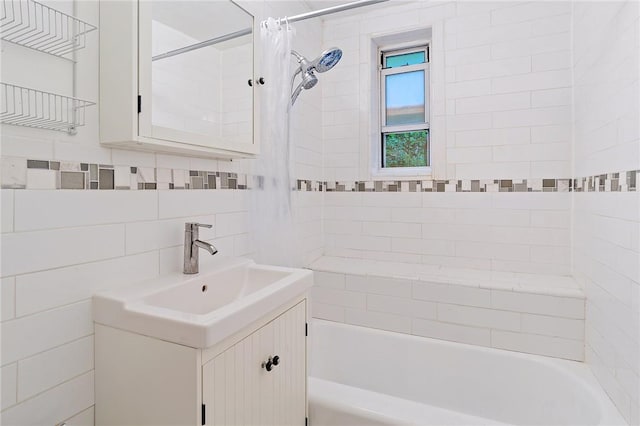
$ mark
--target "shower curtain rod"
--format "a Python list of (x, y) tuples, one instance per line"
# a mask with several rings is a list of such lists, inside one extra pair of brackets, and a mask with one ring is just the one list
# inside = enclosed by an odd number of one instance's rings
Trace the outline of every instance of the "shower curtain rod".
[(341, 5), (334, 6), (319, 10), (283, 18), (279, 19), (282, 21), (287, 21), (291, 23), (313, 18), (349, 10), (357, 8), (385, 2), (390, 0), (361, 0)]
[[(280, 21), (286, 21), (291, 23), (313, 18), (375, 4), (385, 2), (390, 0), (360, 0), (354, 2), (305, 13), (288, 17), (280, 18)], [(163, 59), (206, 47), (243, 36), (253, 33), (251, 28), (246, 28), (232, 33), (217, 37), (177, 49), (166, 52), (152, 57), (152, 61)]]

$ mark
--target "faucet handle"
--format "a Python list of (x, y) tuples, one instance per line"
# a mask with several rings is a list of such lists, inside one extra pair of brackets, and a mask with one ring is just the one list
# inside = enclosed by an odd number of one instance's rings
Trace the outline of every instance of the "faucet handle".
[(194, 222), (188, 222), (186, 223), (185, 224), (185, 228), (186, 230), (190, 230), (192, 231), (198, 228), (198, 227), (211, 228), (214, 226), (210, 224), (205, 224)]

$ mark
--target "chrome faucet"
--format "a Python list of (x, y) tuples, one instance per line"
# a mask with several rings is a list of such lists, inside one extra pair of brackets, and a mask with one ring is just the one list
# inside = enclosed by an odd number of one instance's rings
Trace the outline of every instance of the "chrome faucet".
[(192, 223), (185, 223), (184, 264), (183, 273), (188, 274), (195, 274), (199, 272), (199, 254), (198, 249), (201, 248), (207, 250), (211, 255), (215, 255), (218, 251), (213, 245), (199, 240), (199, 227), (212, 228), (212, 225), (208, 224)]

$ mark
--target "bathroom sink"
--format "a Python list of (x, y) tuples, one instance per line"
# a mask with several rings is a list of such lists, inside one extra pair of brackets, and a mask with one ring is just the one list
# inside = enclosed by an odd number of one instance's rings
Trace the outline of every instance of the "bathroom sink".
[(223, 258), (211, 265), (204, 267), (198, 275), (173, 274), (146, 281), (130, 286), (97, 294), (93, 298), (94, 321), (101, 324), (197, 348), (206, 348), (212, 346), (264, 316), (290, 300), (304, 293), (313, 283), (312, 272), (308, 270), (261, 265), (247, 259)]

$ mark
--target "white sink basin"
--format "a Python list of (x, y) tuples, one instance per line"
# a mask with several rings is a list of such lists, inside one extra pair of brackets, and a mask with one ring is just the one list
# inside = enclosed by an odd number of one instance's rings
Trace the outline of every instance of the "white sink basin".
[(94, 322), (197, 348), (204, 348), (212, 346), (279, 307), (288, 301), (304, 293), (313, 283), (312, 271), (308, 270), (259, 265), (250, 260), (224, 258), (215, 264), (202, 268), (200, 273), (195, 275), (173, 274), (142, 282), (132, 286), (97, 294), (93, 298)]

